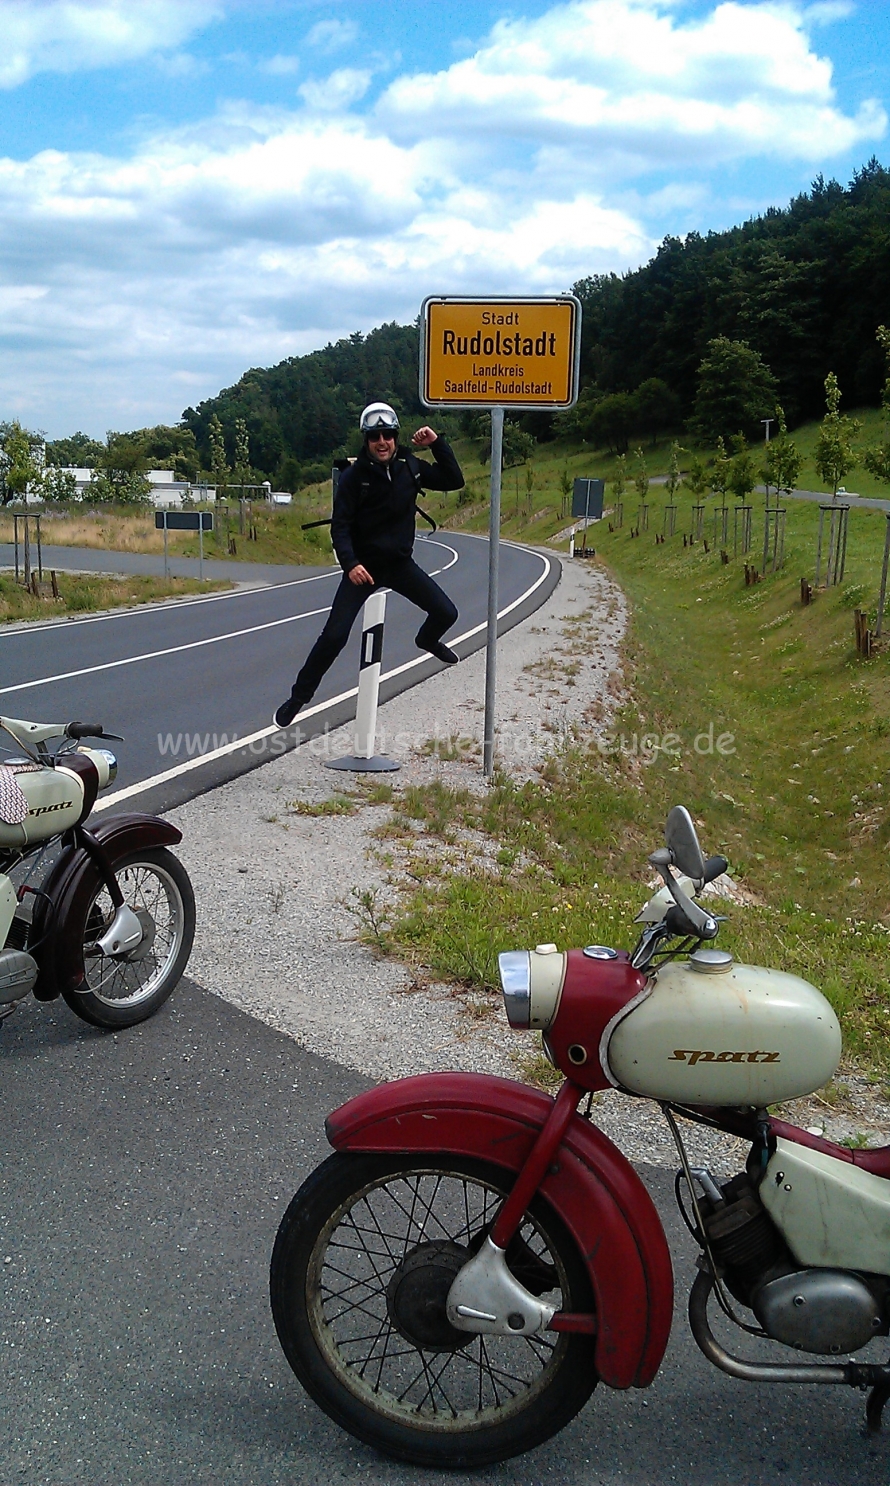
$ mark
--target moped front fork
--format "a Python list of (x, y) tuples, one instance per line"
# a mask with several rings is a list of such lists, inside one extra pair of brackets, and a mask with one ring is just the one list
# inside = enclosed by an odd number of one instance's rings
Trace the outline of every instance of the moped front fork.
[(584, 1089), (568, 1080), (562, 1086), (542, 1128), (518, 1174), (513, 1187), (480, 1249), (460, 1270), (450, 1288), (446, 1304), (447, 1319), (459, 1330), (492, 1335), (529, 1335), (547, 1330), (594, 1333), (596, 1319), (591, 1315), (560, 1312), (531, 1293), (510, 1273), (504, 1252), (518, 1230), (528, 1206), (543, 1181), (562, 1142)]

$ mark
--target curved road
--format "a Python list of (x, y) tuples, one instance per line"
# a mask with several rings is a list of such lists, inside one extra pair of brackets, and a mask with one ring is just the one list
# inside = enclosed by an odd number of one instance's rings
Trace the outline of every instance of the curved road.
[[(285, 734), (271, 726), (271, 715), (323, 625), (340, 576), (340, 569), (291, 569), (295, 576), (271, 585), (193, 599), (7, 629), (0, 636), (0, 713), (43, 721), (77, 719), (100, 722), (127, 740), (115, 748), (121, 764), (116, 790), (103, 797), (98, 809), (132, 801), (132, 808), (164, 810), (258, 765), (285, 749), (354, 717), (359, 660), (360, 621), (311, 705)], [(443, 533), (416, 543), (415, 556), (425, 570), (435, 575), (460, 609), (460, 617), (449, 641), (463, 657), (486, 643), (488, 541), (463, 534)], [(507, 629), (540, 605), (559, 580), (559, 560), (526, 548), (503, 543), (500, 556), (500, 630)], [(440, 663), (418, 651), (413, 639), (423, 616), (402, 597), (388, 595), (381, 689), (382, 701), (440, 669)], [(118, 561), (118, 554), (103, 555), (106, 571)]]

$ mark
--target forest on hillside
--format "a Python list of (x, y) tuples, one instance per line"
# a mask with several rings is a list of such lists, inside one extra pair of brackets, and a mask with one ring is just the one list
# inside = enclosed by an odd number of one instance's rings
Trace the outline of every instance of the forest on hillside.
[(833, 370), (849, 407), (878, 403), (885, 375), (884, 359), (875, 338), (878, 325), (890, 323), (890, 174), (873, 158), (846, 188), (820, 177), (785, 209), (773, 209), (728, 231), (666, 238), (651, 261), (633, 273), (591, 277), (574, 286), (584, 307), (582, 363), (587, 382), (604, 392), (631, 391), (651, 376), (663, 379), (678, 398), (683, 416), (694, 406), (697, 370), (711, 340), (720, 336), (747, 343), (773, 372), (789, 421), (818, 417), (824, 409), (824, 378)]
[[(563, 432), (618, 445), (628, 437), (694, 426), (699, 370), (715, 339), (748, 346), (751, 364), (760, 366), (750, 417), (772, 414), (778, 397), (790, 426), (823, 413), (825, 375), (836, 373), (846, 408), (879, 403), (886, 372), (883, 353), (876, 341), (877, 326), (890, 324), (890, 173), (873, 158), (846, 187), (819, 177), (809, 192), (727, 231), (666, 238), (648, 264), (628, 273), (592, 276), (573, 286), (583, 305), (582, 396), (578, 409), (566, 415), (530, 414), (521, 420), (524, 431), (543, 441)], [(238, 466), (246, 428), (252, 473), (288, 490), (320, 477), (353, 439), (359, 412), (369, 400), (388, 400), (408, 419), (422, 412), (417, 389), (418, 328), (391, 323), (266, 369), (252, 368), (233, 386), (185, 411), (178, 430), (169, 430), (172, 458), (212, 470), (214, 418), (218, 419), (229, 465)], [(623, 418), (618, 439), (601, 440), (598, 433), (607, 409)], [(163, 429), (129, 434), (130, 440), (150, 436), (153, 461), (163, 461)], [(49, 445), (50, 462), (66, 463)], [(473, 415), (468, 415), (465, 429), (475, 431)]]

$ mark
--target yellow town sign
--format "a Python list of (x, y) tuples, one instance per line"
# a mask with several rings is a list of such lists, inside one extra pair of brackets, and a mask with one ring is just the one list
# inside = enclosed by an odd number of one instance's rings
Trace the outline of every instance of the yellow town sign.
[(426, 405), (444, 407), (512, 407), (547, 409), (569, 408), (576, 401), (580, 347), (581, 304), (573, 295), (551, 298), (529, 299), (430, 297), (423, 302), (420, 396)]

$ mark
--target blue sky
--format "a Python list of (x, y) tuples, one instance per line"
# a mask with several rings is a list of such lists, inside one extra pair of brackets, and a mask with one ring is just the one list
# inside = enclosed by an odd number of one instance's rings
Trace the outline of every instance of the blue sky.
[(589, 273), (626, 270), (646, 260), (665, 234), (718, 229), (787, 200), (820, 173), (845, 181), (873, 154), (889, 165), (890, 7), (884, 0), (515, 0), (510, 6), (464, 0), (390, 0), (386, 7), (350, 0), (0, 0), (0, 414), (57, 435), (176, 421), (184, 408), (232, 383), (251, 365), (267, 365), (386, 320), (413, 319), (426, 293), (557, 293)]

